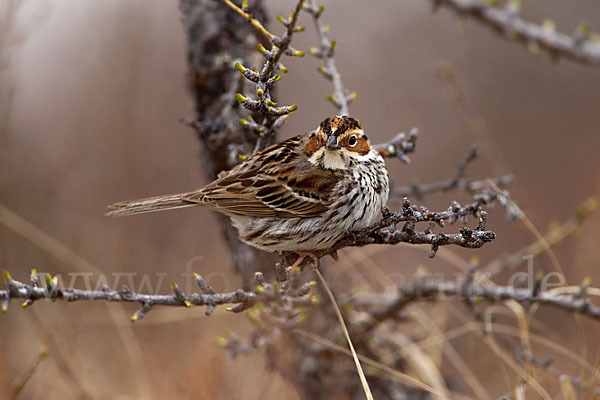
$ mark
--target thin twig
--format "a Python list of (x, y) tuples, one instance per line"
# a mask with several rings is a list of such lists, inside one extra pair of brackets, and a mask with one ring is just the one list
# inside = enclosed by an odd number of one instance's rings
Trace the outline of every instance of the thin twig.
[(264, 36), (271, 41), (277, 37), (271, 33), (264, 27), (260, 21), (253, 17), (251, 14), (244, 11), (232, 2), (229, 0), (220, 0), (234, 11), (247, 20)]
[(322, 24), (320, 18), (324, 10), (323, 6), (317, 7), (315, 0), (311, 0), (310, 5), (305, 5), (304, 10), (308, 12), (312, 17), (316, 32), (319, 39), (319, 48), (311, 48), (310, 53), (323, 61), (324, 65), (319, 70), (326, 78), (332, 82), (333, 88), (333, 94), (327, 97), (332, 102), (338, 110), (339, 115), (348, 115), (348, 104), (357, 97), (356, 91), (348, 94), (343, 85), (340, 74), (335, 66), (334, 53), (336, 42), (330, 40), (323, 25)]
[(568, 237), (577, 234), (580, 230), (582, 223), (598, 208), (598, 198), (592, 197), (582, 203), (577, 210), (576, 216), (552, 228), (541, 238), (506, 256), (497, 258), (481, 269), (482, 273), (489, 278), (493, 278), (504, 272), (513, 270), (521, 266), (527, 261), (529, 256), (534, 257), (539, 255), (546, 251), (549, 246), (552, 247), (563, 242)]
[(411, 159), (407, 155), (414, 152), (416, 147), (416, 142), (418, 138), (418, 128), (413, 128), (408, 135), (402, 132), (398, 134), (388, 142), (374, 145), (375, 149), (385, 158), (398, 158), (403, 162), (409, 164)]
[(476, 202), (485, 205), (497, 202), (506, 209), (507, 220), (522, 220), (523, 214), (519, 207), (512, 201), (507, 192), (500, 188), (510, 184), (513, 179), (512, 175), (507, 175), (497, 178), (474, 181), (465, 179), (468, 166), (476, 159), (478, 155), (475, 145), (469, 151), (463, 161), (459, 163), (454, 176), (445, 180), (428, 184), (420, 184), (415, 180), (410, 187), (402, 187), (394, 189), (393, 196), (411, 196), (418, 199), (423, 199), (426, 195), (437, 192), (446, 192), (452, 190), (461, 190), (472, 194), (476, 192), (475, 197)]

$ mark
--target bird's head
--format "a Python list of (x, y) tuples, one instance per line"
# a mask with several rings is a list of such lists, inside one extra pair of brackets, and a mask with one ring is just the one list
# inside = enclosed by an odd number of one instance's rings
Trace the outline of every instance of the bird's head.
[(362, 162), (367, 161), (378, 155), (373, 149), (368, 139), (360, 125), (356, 119), (346, 116), (335, 116), (324, 119), (316, 130), (310, 133), (307, 141), (304, 150), (311, 163), (326, 169), (346, 169), (354, 162)]

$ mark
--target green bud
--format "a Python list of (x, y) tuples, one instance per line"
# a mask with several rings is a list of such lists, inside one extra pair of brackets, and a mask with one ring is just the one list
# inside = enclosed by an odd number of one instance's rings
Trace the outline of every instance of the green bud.
[(184, 300), (184, 303), (185, 307), (190, 308), (194, 305), (189, 301), (187, 300)]
[(236, 64), (235, 62), (235, 69), (239, 71), (241, 73), (243, 73), (246, 69), (241, 63), (237, 62)]
[(282, 65), (281, 64), (279, 68), (282, 73), (287, 73), (289, 71), (288, 68)]
[(264, 292), (264, 288), (262, 286), (258, 285), (255, 288), (255, 293), (260, 294)]
[(310, 54), (314, 56), (315, 55), (318, 53), (318, 49), (315, 47), (313, 46), (308, 49), (309, 53)]
[(3, 275), (5, 280), (8, 281), (10, 281), (12, 279), (10, 273), (8, 271), (4, 271)]
[(358, 96), (358, 92), (354, 91), (351, 94), (350, 92), (349, 99), (352, 100), (353, 100), (357, 98)]
[(586, 21), (582, 21), (578, 26), (577, 30), (581, 35), (585, 36), (589, 35), (591, 31), (589, 23)]
[(134, 323), (139, 320), (139, 317), (136, 315), (134, 315), (130, 317), (130, 321), (133, 323)]
[(556, 24), (554, 20), (548, 18), (544, 20), (542, 24), (542, 28), (549, 31), (555, 31), (556, 29)]
[(216, 337), (214, 341), (215, 345), (219, 346), (217, 347), (225, 348), (227, 345), (227, 339), (223, 337)]
[(239, 93), (238, 92), (235, 96), (235, 100), (239, 102), (240, 103), (244, 103), (246, 101), (246, 97)]
[(277, 16), (278, 21), (285, 25), (288, 22), (280, 15)]
[(305, 27), (303, 26), (297, 26), (295, 29), (296, 32), (303, 32), (305, 29)]
[(296, 50), (294, 53), (294, 56), (300, 57), (304, 57), (304, 52), (300, 50)]
[(257, 50), (262, 54), (263, 54), (267, 51), (263, 45), (259, 43), (257, 46)]
[(275, 107), (276, 105), (277, 107), (277, 103), (267, 99), (266, 102), (267, 105)]
[(275, 81), (278, 81), (282, 79), (282, 76), (278, 74), (275, 74), (273, 77), (274, 82)]
[(330, 47), (332, 50), (335, 49), (337, 42), (334, 40), (331, 41), (331, 45)]
[(264, 94), (264, 90), (261, 88), (257, 88), (257, 91), (256, 92), (258, 96), (262, 97)]
[(248, 121), (247, 121), (244, 119), (240, 119), (240, 121), (239, 121), (242, 126), (246, 126), (248, 125)]
[(288, 110), (290, 111), (288, 112), (293, 112), (297, 110), (298, 108), (298, 106), (294, 104), (290, 106), (289, 106)]
[(326, 99), (335, 104), (336, 102), (336, 101), (333, 95), (328, 95), (326, 98)]

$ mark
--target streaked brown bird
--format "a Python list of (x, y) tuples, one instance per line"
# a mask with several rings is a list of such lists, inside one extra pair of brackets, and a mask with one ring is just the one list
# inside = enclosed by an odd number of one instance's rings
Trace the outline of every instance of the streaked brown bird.
[(190, 192), (116, 203), (109, 207), (111, 211), (106, 215), (117, 216), (137, 214), (194, 206), (204, 206), (229, 216), (242, 241), (252, 246), (268, 251), (293, 251), (299, 254), (299, 261), (310, 255), (315, 260), (314, 251), (330, 248), (348, 232), (366, 227), (374, 221), (387, 201), (389, 193), (389, 180), (383, 157), (374, 149), (357, 120), (345, 115), (326, 118), (315, 131), (296, 136), (258, 152), (201, 189)]

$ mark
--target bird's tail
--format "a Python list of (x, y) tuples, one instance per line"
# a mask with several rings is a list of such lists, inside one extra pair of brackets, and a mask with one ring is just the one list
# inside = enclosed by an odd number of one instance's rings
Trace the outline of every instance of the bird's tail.
[(173, 209), (182, 208), (199, 205), (199, 203), (184, 199), (198, 197), (198, 192), (190, 192), (188, 193), (184, 193), (169, 195), (165, 195), (142, 199), (136, 200), (119, 202), (111, 205), (108, 207), (110, 211), (104, 214), (108, 216), (121, 216), (138, 214), (154, 212)]

